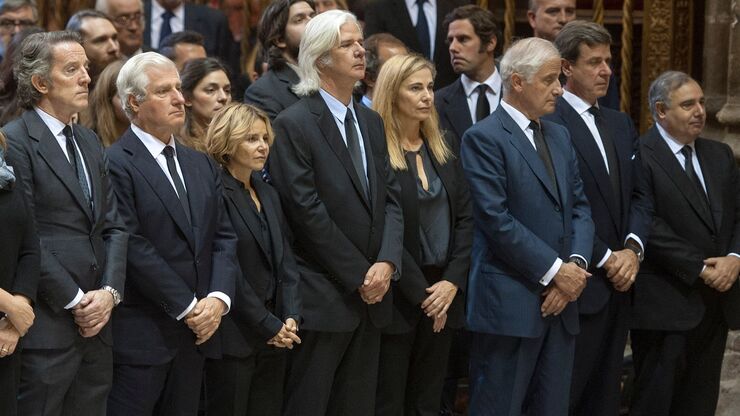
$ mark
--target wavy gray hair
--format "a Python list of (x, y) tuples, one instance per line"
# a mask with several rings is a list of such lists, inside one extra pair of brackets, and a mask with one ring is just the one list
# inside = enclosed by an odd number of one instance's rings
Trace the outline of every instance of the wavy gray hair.
[(648, 95), (649, 108), (654, 120), (658, 121), (657, 106), (658, 101), (664, 103), (666, 107), (670, 108), (671, 104), (670, 95), (677, 89), (690, 82), (695, 80), (686, 73), (678, 71), (666, 71), (659, 75), (650, 85)]
[(503, 89), (506, 93), (511, 86), (511, 78), (514, 72), (524, 77), (527, 82), (531, 82), (535, 74), (537, 73), (544, 63), (553, 59), (559, 59), (560, 55), (555, 46), (549, 41), (540, 38), (530, 37), (515, 42), (506, 52), (500, 62), (500, 70), (503, 81)]
[(138, 103), (145, 101), (147, 95), (146, 88), (150, 81), (147, 71), (150, 68), (173, 68), (176, 72), (176, 66), (172, 61), (160, 54), (155, 52), (147, 52), (133, 56), (124, 64), (119, 73), (116, 83), (117, 88), (122, 107), (128, 118), (131, 120), (136, 116), (128, 101), (128, 97), (133, 95)]

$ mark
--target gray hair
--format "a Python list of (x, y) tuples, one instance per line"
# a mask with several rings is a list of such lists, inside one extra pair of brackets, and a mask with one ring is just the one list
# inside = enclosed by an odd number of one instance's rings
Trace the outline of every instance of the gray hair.
[(132, 57), (124, 64), (119, 73), (116, 83), (119, 98), (123, 109), (129, 119), (132, 120), (136, 115), (130, 105), (128, 99), (132, 94), (138, 103), (145, 101), (147, 95), (146, 88), (150, 81), (147, 71), (150, 68), (171, 68), (176, 70), (175, 64), (170, 60), (162, 55), (155, 52), (145, 52)]
[(331, 65), (330, 50), (340, 45), (340, 28), (346, 23), (358, 24), (355, 15), (349, 12), (340, 10), (332, 10), (320, 14), (310, 20), (306, 27), (300, 43), (300, 48), (298, 60), (298, 71), (301, 81), (293, 87), (293, 91), (300, 96), (307, 96), (319, 90), (321, 83), (319, 65)]
[[(109, 4), (109, 0), (96, 0), (95, 5), (95, 9), (106, 14), (110, 14)], [(144, 5), (143, 0), (139, 0), (139, 1), (140, 6), (142, 14), (144, 11)]]
[(5, 0), (0, 8), (0, 15), (8, 12), (12, 12), (20, 9), (25, 7), (29, 7), (32, 9), (32, 13), (34, 21), (38, 21), (38, 11), (37, 6), (35, 0)]
[(56, 31), (52, 32), (44, 32), (31, 34), (24, 40), (13, 67), (13, 72), (17, 82), (16, 94), (20, 108), (31, 109), (42, 98), (42, 94), (35, 88), (32, 82), (33, 77), (37, 76), (50, 83), (50, 75), (53, 64), (53, 49), (56, 45), (64, 43), (76, 43), (81, 44), (81, 39), (78, 33), (66, 31)]
[(563, 59), (574, 63), (579, 58), (580, 52), (580, 45), (585, 43), (589, 47), (593, 47), (599, 45), (611, 45), (612, 39), (610, 34), (603, 26), (593, 22), (587, 21), (575, 20), (565, 25), (554, 40), (555, 45), (559, 51)]
[(511, 86), (511, 78), (514, 73), (521, 75), (527, 82), (531, 82), (534, 76), (547, 61), (560, 58), (559, 52), (551, 42), (544, 39), (533, 37), (517, 40), (506, 52), (500, 62), (500, 70), (503, 81), (503, 89), (506, 93)]
[(105, 14), (100, 11), (91, 9), (85, 9), (75, 13), (75, 14), (70, 17), (65, 28), (65, 30), (77, 32), (81, 32), (81, 28), (85, 20), (92, 18), (103, 19), (113, 23), (109, 16)]
[(666, 71), (659, 75), (651, 84), (649, 88), (648, 97), (649, 107), (654, 120), (658, 120), (657, 110), (656, 107), (658, 102), (663, 102), (667, 107), (671, 107), (670, 96), (673, 91), (688, 83), (693, 81), (696, 82), (693, 78), (684, 72), (676, 71)]

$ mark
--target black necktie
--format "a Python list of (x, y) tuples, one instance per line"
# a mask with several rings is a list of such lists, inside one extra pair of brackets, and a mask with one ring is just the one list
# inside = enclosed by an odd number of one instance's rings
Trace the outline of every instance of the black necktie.
[(189, 205), (189, 199), (180, 176), (177, 171), (174, 156), (174, 148), (168, 144), (163, 150), (163, 152), (166, 158), (167, 167), (175, 187), (179, 200), (187, 218), (189, 224), (192, 224), (191, 219), (191, 215)]
[(80, 154), (77, 150), (77, 148), (71, 127), (68, 125), (63, 128), (63, 133), (66, 139), (66, 147), (70, 164), (71, 164), (76, 174), (77, 180), (82, 190), (84, 197), (92, 209), (91, 200), (91, 193), (84, 170), (83, 162)]
[(557, 188), (557, 184), (554, 169), (549, 150), (540, 127), (539, 123), (532, 120), (529, 126), (533, 131), (533, 136), (537, 153), (544, 165), (556, 190)]
[(607, 159), (608, 171), (613, 192), (617, 206), (621, 208), (621, 192), (620, 181), (619, 166), (614, 143), (606, 126), (601, 110), (597, 106), (592, 106), (588, 111), (594, 116), (597, 129), (602, 141)]
[(490, 105), (486, 93), (488, 89), (486, 84), (480, 83), (476, 88), (478, 91), (478, 95), (476, 109), (476, 118), (475, 122), (479, 122), (490, 114)]
[(363, 162), (359, 141), (360, 140), (357, 134), (354, 123), (354, 117), (351, 110), (347, 107), (344, 123), (347, 145), (355, 170), (359, 178), (366, 196), (369, 201), (369, 196), (368, 185)]
[(423, 5), (428, 0), (415, 0), (418, 8), (416, 30), (417, 36), (421, 46), (420, 52), (428, 59), (432, 59), (431, 54), (431, 45), (429, 29), (428, 23), (425, 14), (423, 10)]
[(172, 34), (172, 30), (170, 22), (171, 18), (175, 17), (174, 13), (168, 10), (167, 10), (161, 14), (162, 20), (160, 31), (159, 43), (158, 44), (161, 48), (161, 44), (164, 39), (171, 34)]
[(681, 152), (685, 158), (685, 162), (684, 167), (686, 174), (694, 185), (701, 196), (702, 201), (705, 203), (707, 209), (709, 210), (709, 206), (706, 193), (702, 185), (696, 172), (695, 172), (692, 160), (693, 149), (689, 145), (685, 145), (681, 150)]

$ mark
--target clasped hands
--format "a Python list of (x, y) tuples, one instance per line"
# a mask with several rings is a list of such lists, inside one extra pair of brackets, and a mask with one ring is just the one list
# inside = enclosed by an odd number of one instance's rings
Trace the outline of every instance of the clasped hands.
[(366, 273), (363, 284), (358, 290), (363, 301), (368, 304), (374, 304), (382, 301), (390, 286), (391, 277), (394, 271), (394, 266), (389, 262), (377, 262), (370, 267)]
[(285, 348), (292, 349), (295, 344), (300, 344), (302, 339), (297, 335), (298, 327), (296, 321), (292, 318), (287, 318), (285, 322), (277, 334), (267, 342), (268, 345), (272, 345), (279, 348)]
[(198, 301), (193, 309), (185, 316), (185, 322), (196, 336), (196, 345), (200, 345), (207, 341), (213, 335), (220, 325), (221, 318), (228, 306), (222, 300), (215, 297), (205, 297)]
[(603, 267), (607, 273), (607, 277), (617, 291), (624, 292), (630, 289), (636, 278), (639, 268), (639, 260), (637, 254), (633, 251), (629, 249), (621, 249), (623, 250), (613, 252), (603, 265)]
[(704, 262), (705, 267), (700, 276), (708, 286), (720, 292), (724, 292), (730, 289), (737, 279), (740, 272), (740, 258), (732, 255), (721, 257), (714, 257), (705, 259)]
[(9, 295), (6, 316), (0, 320), (0, 358), (8, 356), (14, 353), (20, 338), (25, 335), (30, 327), (33, 323), (35, 316), (29, 299), (22, 295)]
[(543, 291), (542, 296), (545, 298), (541, 306), (541, 311), (543, 318), (552, 315), (558, 315), (564, 310), (568, 303), (576, 300), (580, 295), (586, 284), (586, 279), (592, 275), (578, 266), (574, 263), (564, 263), (560, 267), (549, 286)]
[(97, 335), (109, 320), (114, 306), (114, 302), (113, 295), (107, 291), (101, 289), (97, 290), (92, 290), (85, 293), (79, 303), (72, 308), (72, 313), (80, 335), (87, 338)]

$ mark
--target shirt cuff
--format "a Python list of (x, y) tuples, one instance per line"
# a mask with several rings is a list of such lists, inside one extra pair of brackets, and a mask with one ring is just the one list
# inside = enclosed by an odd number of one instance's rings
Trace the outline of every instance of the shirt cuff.
[(581, 259), (586, 265), (586, 269), (584, 270), (587, 270), (589, 265), (588, 261), (582, 255), (576, 254), (571, 254), (570, 258), (571, 257), (576, 257)]
[(603, 267), (603, 266), (611, 255), (612, 253), (612, 251), (611, 250), (607, 248), (607, 250), (605, 254), (601, 260), (597, 263), (596, 267), (599, 268)]
[(740, 258), (740, 254), (736, 253), (729, 253), (728, 256), (734, 256)]
[(207, 297), (211, 297), (219, 299), (224, 302), (225, 306), (226, 304), (226, 309), (222, 315), (223, 316), (229, 313), (231, 305), (231, 300), (229, 296), (222, 292), (218, 291), (215, 291), (208, 294)]
[(563, 262), (560, 258), (557, 258), (551, 267), (546, 273), (538, 282), (544, 286), (547, 286), (557, 273), (560, 267), (562, 266)]
[(176, 317), (176, 320), (179, 321), (189, 314), (196, 305), (197, 301), (195, 297), (193, 297), (193, 299), (190, 304), (181, 314)]
[(628, 234), (624, 241), (625, 246), (628, 240), (632, 239), (637, 242), (640, 247), (642, 253), (646, 252), (645, 251), (645, 248), (643, 243), (639, 237), (635, 234), (633, 233), (629, 233), (631, 234)]
[(63, 308), (67, 310), (68, 310), (75, 307), (82, 299), (84, 295), (84, 294), (81, 289), (78, 288), (78, 291), (74, 299)]

